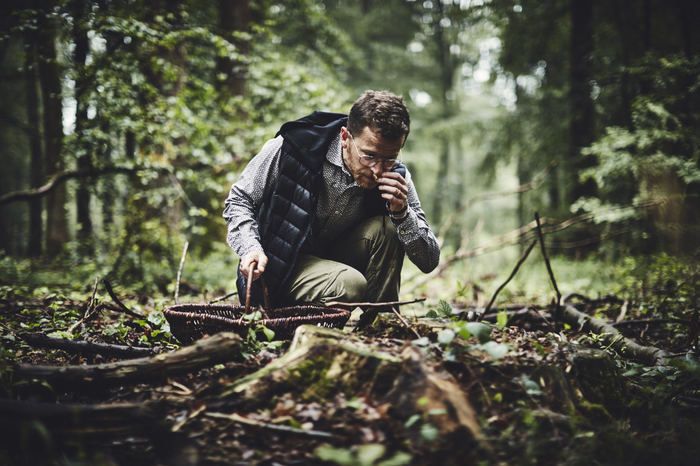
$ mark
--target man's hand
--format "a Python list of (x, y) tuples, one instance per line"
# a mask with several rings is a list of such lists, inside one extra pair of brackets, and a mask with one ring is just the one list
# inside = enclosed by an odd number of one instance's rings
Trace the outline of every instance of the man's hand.
[(390, 171), (385, 171), (377, 181), (382, 198), (387, 201), (391, 212), (399, 212), (403, 210), (407, 207), (407, 199), (408, 187), (405, 179), (398, 173)]
[(257, 280), (265, 270), (268, 260), (268, 258), (262, 250), (254, 250), (244, 255), (241, 259), (240, 264), (240, 268), (247, 280), (251, 265), (254, 265), (253, 276), (253, 281)]

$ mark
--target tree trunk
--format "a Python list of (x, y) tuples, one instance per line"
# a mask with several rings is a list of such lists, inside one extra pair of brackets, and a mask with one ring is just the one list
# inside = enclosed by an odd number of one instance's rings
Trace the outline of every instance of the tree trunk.
[(582, 170), (591, 166), (592, 159), (581, 156), (581, 149), (591, 144), (594, 139), (594, 110), (591, 95), (591, 71), (593, 48), (593, 3), (589, 0), (571, 0), (570, 6), (571, 18), (570, 89), (570, 109), (571, 115), (569, 153), (569, 169), (567, 174), (570, 178), (569, 195), (566, 200), (570, 204), (581, 197), (594, 195), (595, 191), (595, 186), (592, 180), (584, 183), (580, 182), (578, 177)]
[[(77, 76), (75, 84), (76, 112), (75, 117), (75, 132), (77, 140), (77, 147), (79, 154), (77, 163), (78, 169), (89, 170), (92, 165), (89, 143), (85, 140), (84, 133), (88, 125), (87, 108), (87, 84), (85, 76), (85, 68), (89, 47), (86, 24), (87, 18), (85, 0), (72, 0), (73, 18), (73, 39), (75, 47), (73, 54), (73, 62)], [(77, 235), (81, 243), (81, 250), (88, 255), (93, 249), (90, 241), (93, 231), (93, 227), (90, 212), (91, 193), (89, 188), (92, 181), (87, 178), (79, 180), (76, 196), (78, 230)]]
[[(40, 0), (42, 13), (39, 20), (39, 75), (42, 94), (43, 108), (44, 140), (45, 156), (47, 171), (51, 173), (61, 172), (64, 168), (64, 164), (61, 153), (63, 140), (62, 119), (61, 77), (57, 59), (56, 46), (55, 41), (57, 32), (52, 20), (48, 19), (46, 15), (53, 5), (52, 0)], [(47, 253), (51, 256), (55, 256), (62, 250), (63, 246), (69, 239), (65, 207), (66, 201), (66, 190), (65, 185), (61, 185), (48, 196), (47, 209), (48, 213), (47, 224)]]
[[(246, 56), (250, 53), (250, 45), (247, 39), (237, 39), (233, 37), (233, 32), (250, 32), (251, 18), (250, 0), (218, 0), (219, 22), (220, 35), (234, 44), (241, 55)], [(246, 81), (247, 67), (243, 62), (226, 57), (218, 57), (217, 62), (217, 72), (222, 74), (226, 77), (220, 82), (221, 97), (243, 95)]]
[[(44, 176), (43, 157), (41, 143), (39, 99), (37, 85), (37, 53), (35, 33), (28, 33), (25, 48), (25, 67), (27, 118), (28, 134), (31, 153), (30, 166), (30, 178), (32, 188), (37, 188), (42, 184)], [(37, 198), (29, 202), (30, 220), (27, 255), (31, 257), (41, 256), (43, 249), (43, 222), (42, 218), (43, 208), (43, 199)]]

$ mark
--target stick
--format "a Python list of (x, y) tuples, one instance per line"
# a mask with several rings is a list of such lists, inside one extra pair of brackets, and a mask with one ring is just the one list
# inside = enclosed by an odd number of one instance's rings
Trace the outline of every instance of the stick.
[(541, 248), (542, 253), (551, 282), (555, 290), (557, 298), (556, 305), (555, 314), (558, 318), (560, 312), (561, 306), (561, 294), (557, 285), (551, 265), (549, 260), (544, 242), (544, 237), (541, 226), (539, 214), (535, 211), (535, 219), (537, 227), (537, 232)]
[(476, 320), (480, 322), (484, 315), (490, 311), (498, 295), (512, 279), (517, 273), (519, 269), (528, 257), (530, 253), (534, 247), (537, 243), (536, 239), (535, 241), (531, 242), (530, 244), (516, 264), (510, 275), (508, 277), (496, 290), (490, 300), (484, 311)]
[(289, 426), (272, 424), (253, 420), (239, 415), (235, 413), (229, 414), (214, 412), (205, 413), (205, 416), (217, 419), (223, 419), (246, 425), (258, 427), (281, 432), (303, 435), (322, 438), (333, 438), (332, 434), (322, 431), (310, 430), (306, 430)]
[(208, 302), (208, 304), (212, 304), (223, 301), (229, 298), (237, 295), (238, 294), (237, 290), (227, 294), (223, 296), (215, 298)]
[(177, 273), (175, 290), (174, 294), (174, 298), (175, 304), (178, 304), (180, 283), (182, 271), (184, 267), (187, 252), (189, 244), (189, 242), (185, 241)]
[(115, 303), (121, 310), (121, 311), (130, 316), (139, 319), (143, 319), (143, 316), (133, 311), (124, 305), (122, 301), (118, 298), (114, 292), (110, 283), (107, 279), (103, 279), (102, 281), (107, 291), (111, 298)]
[(421, 336), (404, 318), (399, 312), (395, 306), (392, 306), (391, 310), (392, 310), (394, 314), (395, 314), (405, 327), (412, 331), (416, 338), (421, 338)]
[(340, 307), (345, 308), (366, 307), (373, 308), (393, 306), (397, 306), (416, 303), (425, 301), (427, 298), (419, 298), (414, 300), (406, 301), (378, 302), (379, 303), (363, 302), (356, 302), (352, 303), (348, 302), (333, 301), (327, 302), (323, 305), (326, 307)]
[(153, 355), (154, 351), (150, 348), (138, 347), (74, 340), (56, 338), (52, 338), (40, 333), (21, 333), (17, 335), (30, 345), (34, 347), (60, 349), (65, 351), (86, 354), (99, 354), (127, 359), (132, 358), (136, 358)]

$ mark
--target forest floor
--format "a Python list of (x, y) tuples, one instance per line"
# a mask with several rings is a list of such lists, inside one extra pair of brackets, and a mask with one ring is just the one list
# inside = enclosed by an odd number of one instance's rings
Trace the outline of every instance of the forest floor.
[[(697, 278), (685, 269), (662, 264), (648, 276), (660, 277), (641, 292), (624, 296), (568, 296), (567, 306), (614, 325), (622, 334), (611, 336), (558, 319), (553, 305), (501, 304), (481, 322), (468, 322), (470, 307), (444, 302), (435, 305), (406, 307), (406, 323), (390, 313), (381, 314), (370, 329), (356, 330), (353, 319), (341, 334), (324, 334), (315, 358), (290, 359), (290, 342), (267, 339), (263, 331), (230, 340), (234, 348), (183, 371), (157, 370), (137, 380), (129, 379), (130, 368), (107, 382), (98, 372), (74, 377), (58, 371), (45, 378), (26, 368), (41, 365), (59, 366), (98, 365), (124, 359), (93, 351), (48, 349), (40, 343), (27, 344), (27, 334), (44, 334), (53, 338), (149, 348), (156, 354), (145, 359), (157, 363), (180, 347), (162, 313), (167, 301), (116, 291), (133, 315), (129, 315), (97, 286), (64, 294), (41, 288), (0, 286), (1, 367), (0, 464), (122, 465), (155, 464), (327, 464), (358, 465), (457, 464), (697, 464), (700, 451), (700, 367), (698, 363)], [(630, 355), (625, 346), (630, 341), (663, 350), (663, 356), (651, 361)]]

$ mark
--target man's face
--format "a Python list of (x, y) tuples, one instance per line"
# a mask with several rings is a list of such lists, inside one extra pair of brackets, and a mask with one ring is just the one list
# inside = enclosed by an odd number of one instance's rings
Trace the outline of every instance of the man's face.
[(359, 134), (351, 135), (345, 126), (341, 130), (341, 137), (343, 152), (343, 159), (348, 170), (352, 175), (357, 184), (364, 189), (372, 189), (377, 186), (377, 179), (381, 177), (382, 173), (390, 170), (398, 156), (405, 139), (405, 135), (396, 140), (386, 139), (378, 132), (373, 130), (369, 127), (365, 127)]

